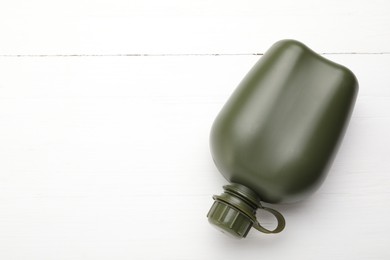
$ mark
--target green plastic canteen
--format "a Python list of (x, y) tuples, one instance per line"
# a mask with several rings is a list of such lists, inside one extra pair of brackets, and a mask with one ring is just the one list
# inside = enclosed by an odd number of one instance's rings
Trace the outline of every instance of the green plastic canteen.
[[(224, 186), (224, 194), (213, 196), (214, 202), (207, 216), (210, 223), (222, 232), (237, 238), (245, 238), (252, 227), (264, 233), (279, 233), (286, 227), (284, 217), (276, 210), (263, 206), (260, 202), (273, 203), (288, 203), (300, 201), (316, 190), (323, 181), (344, 133), (354, 106), (358, 90), (358, 81), (350, 70), (317, 54), (300, 42), (293, 40), (283, 40), (274, 44), (262, 57), (245, 77), (224, 106), (213, 123), (210, 138), (211, 153), (216, 166), (221, 173), (231, 184)], [(277, 218), (277, 227), (273, 230), (263, 228), (255, 216), (258, 209), (266, 210)]]

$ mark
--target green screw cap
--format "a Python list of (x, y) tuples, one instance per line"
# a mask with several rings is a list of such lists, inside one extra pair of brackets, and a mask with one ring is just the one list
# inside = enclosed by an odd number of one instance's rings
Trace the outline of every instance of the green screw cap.
[[(262, 206), (258, 197), (255, 193), (243, 185), (238, 184), (224, 185), (224, 193), (218, 196), (213, 196), (214, 202), (207, 216), (210, 223), (219, 230), (228, 235), (238, 238), (245, 238), (252, 227), (264, 233), (279, 233), (285, 228), (285, 221), (282, 215), (277, 211)], [(268, 230), (260, 225), (256, 218), (256, 210), (260, 208), (269, 212), (275, 216), (278, 222), (278, 226), (273, 230)]]
[(229, 205), (219, 201), (215, 201), (208, 214), (208, 219), (211, 224), (219, 230), (225, 234), (230, 235), (237, 238), (243, 238), (247, 235), (253, 224), (253, 220), (252, 220), (247, 216)]

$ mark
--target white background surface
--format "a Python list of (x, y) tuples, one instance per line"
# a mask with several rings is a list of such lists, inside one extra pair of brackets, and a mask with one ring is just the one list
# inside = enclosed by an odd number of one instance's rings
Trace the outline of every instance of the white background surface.
[[(255, 259), (390, 259), (390, 191), (390, 1), (312, 1), (306, 0), (284, 1), (177, 1), (127, 1), (123, 0), (99, 1), (19, 1), (0, 2), (0, 259)], [(360, 91), (348, 131), (327, 179), (317, 193), (299, 204), (273, 206), (285, 215), (287, 222), (286, 230), (278, 235), (265, 235), (252, 230), (245, 240), (234, 240), (214, 230), (207, 222), (206, 215), (212, 203), (211, 195), (220, 193), (225, 182), (213, 164), (208, 145), (208, 134), (215, 116), (245, 74), (274, 41), (291, 37), (303, 42), (326, 57), (349, 67), (359, 78)], [(259, 214), (267, 226), (272, 227), (272, 217)]]

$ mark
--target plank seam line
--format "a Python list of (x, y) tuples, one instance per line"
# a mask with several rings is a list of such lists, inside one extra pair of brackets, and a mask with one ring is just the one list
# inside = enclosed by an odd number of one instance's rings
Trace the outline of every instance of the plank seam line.
[[(0, 54), (0, 56), (5, 58), (10, 57), (18, 58), (19, 57), (23, 58), (24, 57), (150, 57), (163, 57), (167, 56), (170, 57), (193, 56), (261, 56), (265, 53), (197, 53), (175, 54), (153, 54), (145, 53), (135, 54), (130, 53), (128, 54)], [(318, 54), (325, 55), (389, 55), (390, 52), (321, 52)]]

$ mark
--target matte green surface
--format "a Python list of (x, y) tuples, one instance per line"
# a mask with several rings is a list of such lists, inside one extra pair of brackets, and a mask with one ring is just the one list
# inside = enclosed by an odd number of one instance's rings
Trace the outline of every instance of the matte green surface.
[(273, 45), (246, 76), (218, 115), (213, 125), (210, 138), (212, 155), (218, 169), (228, 181), (241, 184), (253, 190), (263, 201), (273, 203), (297, 201), (314, 191), (323, 180), (341, 139), (353, 107), (358, 89), (357, 80), (351, 71), (318, 55), (299, 42), (291, 40), (284, 40)]

